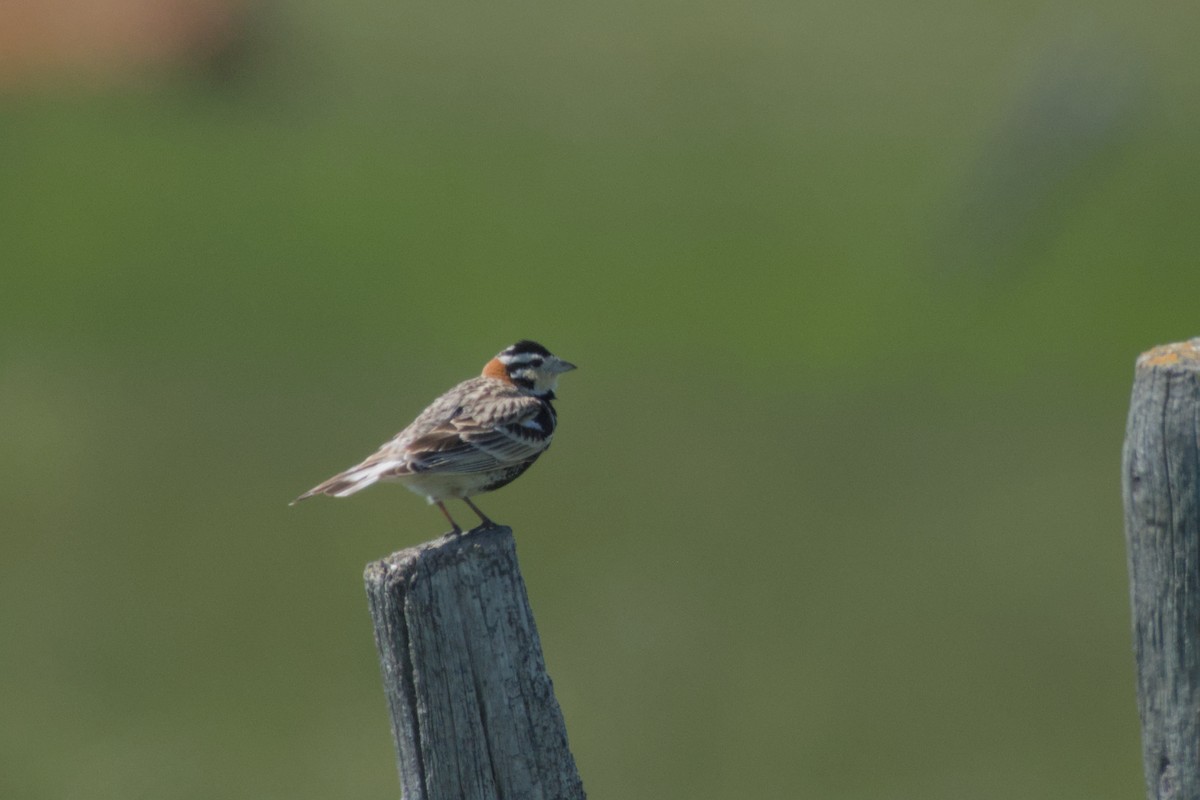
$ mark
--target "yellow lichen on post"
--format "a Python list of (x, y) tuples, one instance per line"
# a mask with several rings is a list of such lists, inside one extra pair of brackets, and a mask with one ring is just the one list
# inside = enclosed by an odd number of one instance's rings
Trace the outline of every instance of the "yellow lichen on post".
[(1136, 366), (1140, 369), (1146, 369), (1160, 367), (1200, 368), (1200, 338), (1194, 338), (1189, 340), (1155, 347), (1141, 354), (1137, 359)]

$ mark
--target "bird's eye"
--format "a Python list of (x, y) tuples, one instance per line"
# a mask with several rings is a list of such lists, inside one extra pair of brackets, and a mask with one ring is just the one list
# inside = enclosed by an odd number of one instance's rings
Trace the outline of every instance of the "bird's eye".
[(529, 361), (528, 364), (531, 367), (536, 368), (540, 367), (543, 363), (543, 358), (534, 358)]

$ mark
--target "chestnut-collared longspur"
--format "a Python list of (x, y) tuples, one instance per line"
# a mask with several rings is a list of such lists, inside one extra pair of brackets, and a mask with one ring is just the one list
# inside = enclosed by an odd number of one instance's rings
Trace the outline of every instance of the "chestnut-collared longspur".
[(481, 375), (459, 384), (431, 403), (413, 422), (364, 461), (332, 477), (298, 497), (293, 503), (320, 494), (344, 498), (380, 481), (398, 482), (437, 505), (452, 525), (452, 534), (462, 532), (444, 505), (445, 499), (460, 498), (478, 515), (484, 527), (495, 525), (469, 498), (502, 487), (521, 475), (551, 444), (558, 419), (552, 404), (559, 375), (576, 367), (550, 353), (543, 345), (524, 339), (503, 350), (486, 364)]

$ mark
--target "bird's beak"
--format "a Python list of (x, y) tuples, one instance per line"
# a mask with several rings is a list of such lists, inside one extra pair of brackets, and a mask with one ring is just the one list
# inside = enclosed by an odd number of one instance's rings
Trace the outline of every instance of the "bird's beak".
[(556, 359), (556, 363), (554, 367), (554, 372), (559, 373), (564, 373), (576, 369), (576, 365), (561, 359)]

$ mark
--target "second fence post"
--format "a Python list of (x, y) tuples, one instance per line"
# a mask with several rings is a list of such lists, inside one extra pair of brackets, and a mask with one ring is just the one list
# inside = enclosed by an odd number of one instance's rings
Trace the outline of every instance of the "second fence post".
[(1150, 800), (1200, 800), (1200, 338), (1149, 350), (1138, 358), (1123, 455), (1123, 489), (1139, 707), (1147, 792)]

